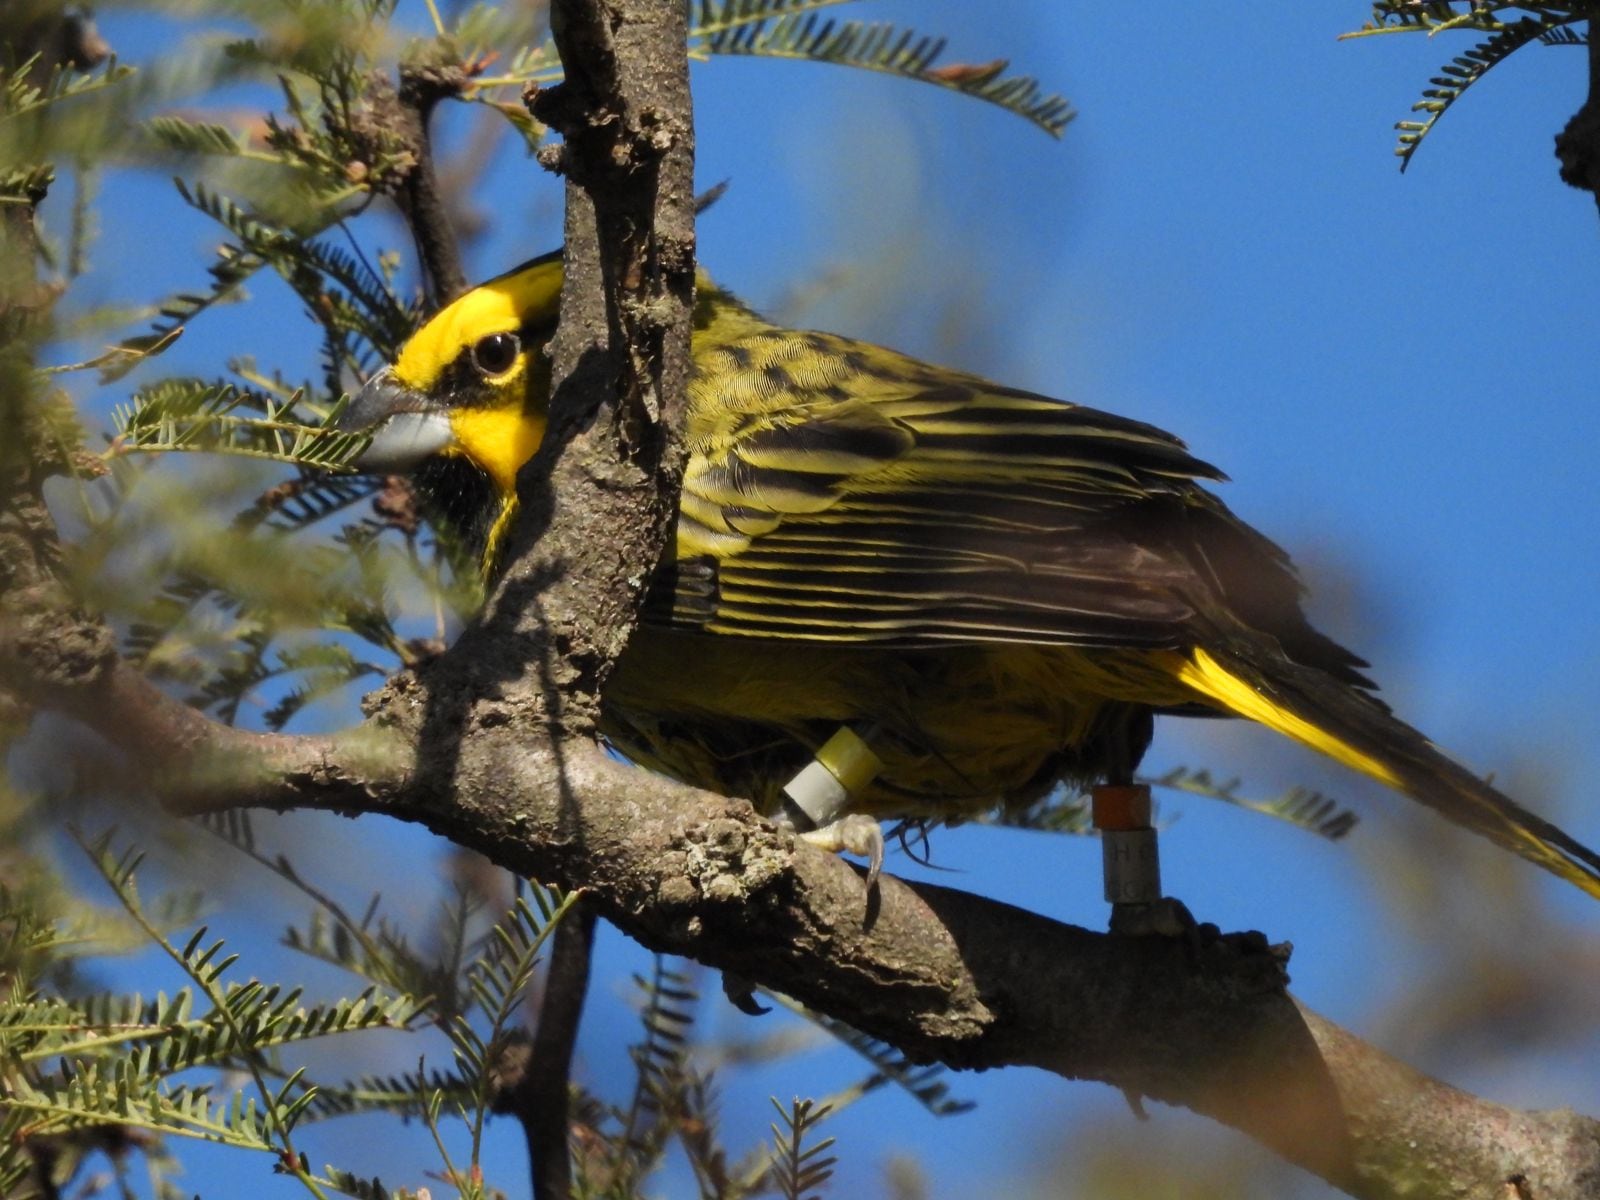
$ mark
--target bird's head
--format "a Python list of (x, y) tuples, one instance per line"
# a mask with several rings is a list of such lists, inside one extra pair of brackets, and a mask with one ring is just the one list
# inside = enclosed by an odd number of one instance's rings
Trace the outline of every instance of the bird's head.
[[(405, 344), (394, 363), (371, 376), (342, 414), (341, 429), (371, 433), (370, 446), (351, 464), (364, 472), (410, 474), (433, 517), (447, 525), (476, 556), (485, 576), (491, 572), (515, 511), (518, 470), (539, 450), (547, 428), (551, 387), (550, 363), (544, 351), (556, 328), (564, 272), (560, 251), (530, 261), (461, 295), (429, 319)], [(765, 323), (699, 271), (694, 322), (696, 352), (732, 340)]]
[(517, 470), (537, 451), (545, 429), (549, 391), (549, 367), (542, 350), (556, 328), (562, 279), (562, 261), (557, 253), (537, 259), (469, 291), (439, 311), (406, 342), (395, 362), (374, 374), (354, 398), (341, 420), (346, 429), (371, 431), (373, 441), (355, 465), (367, 470), (406, 473), (433, 456), (460, 456), (472, 461), (501, 491), (514, 491)]
[(407, 341), (394, 363), (371, 376), (344, 412), (341, 428), (372, 433), (372, 443), (353, 465), (365, 471), (413, 474), (428, 504), (489, 564), (514, 511), (517, 471), (540, 447), (547, 423), (551, 368), (543, 350), (557, 322), (563, 270), (559, 252), (531, 261), (460, 296), (437, 313)]

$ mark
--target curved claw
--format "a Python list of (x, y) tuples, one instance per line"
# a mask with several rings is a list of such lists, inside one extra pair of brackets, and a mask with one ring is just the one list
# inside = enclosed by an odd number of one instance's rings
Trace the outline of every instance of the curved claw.
[(727, 998), (739, 1011), (750, 1016), (762, 1016), (772, 1011), (770, 1006), (761, 1005), (755, 998), (755, 984), (732, 972), (724, 971), (722, 975), (722, 987)]
[(850, 853), (868, 859), (867, 884), (869, 891), (876, 886), (884, 862), (886, 843), (881, 827), (876, 820), (863, 814), (849, 814), (817, 829), (800, 832), (797, 836), (810, 844), (834, 853)]

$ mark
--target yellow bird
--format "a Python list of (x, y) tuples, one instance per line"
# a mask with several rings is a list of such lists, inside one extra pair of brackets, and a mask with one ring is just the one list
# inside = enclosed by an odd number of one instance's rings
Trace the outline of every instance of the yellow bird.
[[(655, 574), (640, 627), (617, 664), (605, 696), (604, 733), (624, 755), (687, 783), (778, 810), (786, 787), (823, 753), (855, 814), (935, 820), (1033, 801), (1056, 786), (1128, 782), (1151, 738), (1155, 714), (1232, 715), (1250, 718), (1371, 776), (1600, 897), (1600, 856), (1453, 762), (1378, 700), (1358, 658), (1309, 626), (1299, 606), (1300, 585), (1286, 556), (1199, 483), (1224, 478), (1172, 436), (1147, 424), (991, 382), (843, 336), (775, 327), (701, 275), (696, 303), (687, 433), (689, 453), (674, 544)], [(550, 396), (546, 344), (557, 319), (562, 263), (556, 254), (530, 262), (465, 294), (435, 315), (355, 397), (344, 423), (374, 432), (362, 469), (413, 472), (422, 495), (481, 553), (488, 572), (515, 509), (515, 475), (541, 443)]]

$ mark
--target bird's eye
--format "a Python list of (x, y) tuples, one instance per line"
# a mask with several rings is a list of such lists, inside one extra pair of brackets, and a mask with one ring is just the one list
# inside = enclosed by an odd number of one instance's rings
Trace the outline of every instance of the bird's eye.
[(487, 376), (501, 375), (513, 366), (520, 350), (519, 338), (513, 333), (496, 333), (482, 338), (473, 345), (470, 352), (473, 363), (480, 372)]

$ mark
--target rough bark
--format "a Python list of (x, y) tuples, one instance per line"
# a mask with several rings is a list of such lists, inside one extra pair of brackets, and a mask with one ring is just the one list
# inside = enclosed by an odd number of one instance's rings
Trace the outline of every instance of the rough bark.
[[(1240, 1129), (1358, 1198), (1500, 1196), (1517, 1176), (1541, 1200), (1593, 1197), (1600, 1186), (1600, 1123), (1570, 1112), (1519, 1112), (1473, 1097), (1423, 1075), (1302, 1008), (1285, 990), (1282, 959), (1235, 939), (1190, 948), (1177, 941), (1112, 938), (958, 891), (884, 878), (872, 907), (857, 871), (762, 820), (746, 804), (687, 789), (620, 764), (580, 738), (556, 746), (489, 721), (464, 738), (448, 781), (425, 769), (413, 747), (430, 705), (426, 687), (407, 676), (389, 686), (382, 707), (391, 725), (323, 738), (250, 734), (217, 726), (115, 665), (78, 686), (56, 686), (48, 698), (131, 750), (141, 750), (163, 796), (176, 811), (203, 812), (245, 805), (383, 814), (417, 822), (520, 873), (586, 891), (586, 903), (647, 946), (693, 958), (783, 991), (902, 1049), (914, 1059), (973, 1069), (1028, 1065), (1194, 1109)], [(15, 646), (0, 645), (0, 657), (15, 663)]]
[(585, 903), (648, 946), (689, 956), (790, 994), (922, 1059), (964, 1068), (1029, 1065), (1196, 1109), (1242, 1130), (1357, 1197), (1502, 1196), (1521, 1188), (1543, 1200), (1592, 1197), (1600, 1190), (1600, 1123), (1570, 1113), (1517, 1113), (1432, 1081), (1303, 1009), (1286, 993), (1283, 959), (1242, 939), (1198, 945), (1093, 934), (963, 892), (885, 879), (872, 903), (856, 871), (759, 819), (745, 803), (696, 792), (614, 762), (593, 741), (594, 714), (607, 672), (631, 630), (640, 590), (666, 539), (678, 474), (677, 429), (687, 371), (692, 271), (692, 149), (679, 0), (568, 0), (554, 10), (570, 82), (535, 99), (539, 116), (567, 135), (558, 163), (569, 176), (568, 281), (558, 339), (552, 436), (518, 482), (525, 513), (509, 550), (511, 564), (481, 621), (426, 671), (398, 676), (372, 699), (362, 728), (321, 738), (258, 735), (218, 726), (163, 694), (116, 658), (108, 630), (74, 607), (53, 576), (53, 538), (32, 471), (15, 471), (0, 529), (0, 685), (29, 705), (67, 711), (120, 745), (174, 811), (191, 813), (247, 806), (314, 808), (416, 821), (516, 872), (587, 891)]

